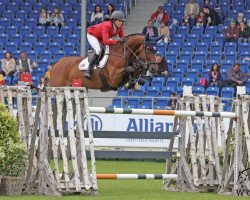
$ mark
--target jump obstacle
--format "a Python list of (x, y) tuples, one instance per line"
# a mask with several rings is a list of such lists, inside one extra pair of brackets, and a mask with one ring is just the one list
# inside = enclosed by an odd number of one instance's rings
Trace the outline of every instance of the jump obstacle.
[(97, 174), (97, 179), (134, 179), (132, 180), (136, 179), (138, 180), (145, 179), (172, 179), (176, 180), (178, 177), (178, 175), (176, 174)]
[[(250, 191), (250, 184), (248, 175), (243, 176), (244, 181), (239, 184), (239, 174), (250, 166), (250, 137), (249, 133), (250, 119), (249, 111), (250, 103), (250, 97), (246, 95), (240, 95), (233, 101), (233, 112), (223, 112), (223, 103), (221, 99), (213, 96), (185, 94), (178, 100), (178, 110), (173, 111), (165, 110), (131, 109), (89, 107), (87, 93), (85, 88), (48, 88), (46, 92), (39, 92), (35, 109), (35, 116), (33, 113), (31, 92), (29, 88), (15, 87), (0, 87), (0, 102), (6, 103), (9, 112), (15, 116), (14, 101), (17, 101), (17, 111), (16, 115), (19, 125), (20, 139), (25, 142), (30, 151), (29, 160), (29, 166), (25, 188), (25, 193), (32, 194), (59, 195), (69, 193), (95, 194), (98, 190), (97, 179), (164, 179), (164, 189), (169, 190), (173, 188), (178, 191), (204, 191), (213, 190), (222, 194), (237, 194), (238, 187), (243, 187), (246, 191)], [(134, 153), (125, 150), (119, 151), (95, 150), (93, 137), (101, 134), (93, 132), (89, 113), (133, 114), (140, 115), (166, 115), (175, 116), (175, 121), (173, 133), (167, 134), (158, 134), (165, 139), (170, 139), (170, 143), (164, 151), (149, 150), (145, 152), (137, 151), (135, 158), (156, 158), (166, 158), (166, 174), (96, 174), (95, 158), (126, 158)], [(229, 130), (225, 133), (224, 118), (230, 118)], [(173, 144), (176, 137), (178, 138), (178, 151), (173, 153)], [(117, 133), (107, 133), (111, 138), (123, 137)], [(63, 160), (63, 173), (59, 172), (59, 159)], [(87, 118), (88, 134), (84, 129), (83, 119)], [(174, 168), (171, 162), (171, 158), (175, 154), (177, 158)], [(91, 157), (91, 171), (87, 165), (87, 157)], [(138, 135), (138, 137), (153, 138), (152, 134)], [(66, 130), (68, 134), (67, 141), (63, 140)], [(89, 146), (85, 143), (86, 135), (89, 139)], [(72, 170), (69, 169), (69, 162), (72, 162)], [(50, 159), (55, 167), (50, 167)], [(69, 125), (65, 131), (66, 120)], [(198, 125), (194, 131), (194, 124)], [(76, 119), (76, 127), (73, 126)], [(220, 143), (217, 142), (220, 137)], [(233, 145), (233, 153), (231, 150)]]

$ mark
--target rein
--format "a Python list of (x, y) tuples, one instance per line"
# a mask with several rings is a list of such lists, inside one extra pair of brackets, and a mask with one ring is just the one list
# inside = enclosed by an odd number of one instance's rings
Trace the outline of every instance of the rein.
[[(134, 53), (134, 52), (126, 43), (125, 41), (124, 43), (124, 47), (125, 45), (124, 52), (124, 59), (125, 57), (125, 52), (126, 48), (133, 54), (136, 60), (138, 60), (141, 65), (147, 67), (147, 63), (146, 63)], [(144, 46), (144, 43), (140, 43), (143, 44)], [(146, 55), (146, 52), (145, 53)]]
[[(148, 62), (147, 49), (147, 45), (146, 47), (145, 41), (137, 44), (140, 45), (140, 47), (134, 51), (134, 50), (130, 48), (126, 42), (127, 37), (125, 37), (125, 41), (122, 44), (123, 55), (121, 54), (117, 54), (115, 53), (115, 49), (119, 43), (113, 45), (112, 49), (110, 52), (110, 53), (104, 55), (113, 55), (124, 59), (125, 61), (125, 66), (124, 66), (127, 70), (131, 67), (134, 71), (135, 70), (138, 68), (143, 68), (141, 69), (143, 73), (148, 69), (149, 65), (150, 64), (155, 62)], [(142, 80), (142, 75), (141, 75), (136, 78), (135, 79), (134, 75), (129, 72), (129, 84), (132, 85), (139, 81), (141, 78)], [(145, 52), (145, 58), (141, 58), (136, 54), (139, 49), (139, 52), (143, 51), (140, 49), (143, 48)], [(125, 54), (129, 51), (132, 55), (131, 54), (131, 58), (127, 58)], [(124, 87), (123, 86), (116, 88), (118, 89), (122, 87)], [(142, 45), (144, 46), (142, 48), (141, 44)]]
[[(112, 53), (106, 54), (104, 55), (112, 55), (123, 58), (126, 62), (126, 67), (130, 66), (129, 65), (129, 60), (130, 62), (131, 60), (130, 58), (130, 60), (127, 58), (126, 57), (126, 49), (128, 49), (130, 53), (132, 53), (136, 60), (139, 61), (139, 65), (140, 63), (143, 67), (147, 67), (147, 65), (148, 63), (144, 61), (136, 55), (134, 51), (126, 44), (126, 40), (124, 43), (123, 41), (123, 50), (124, 54), (123, 56), (118, 54), (116, 54), (115, 55), (114, 50), (118, 43), (117, 44), (113, 46), (112, 51)], [(143, 44), (144, 46), (145, 51), (146, 51), (144, 43), (145, 42), (139, 44)]]

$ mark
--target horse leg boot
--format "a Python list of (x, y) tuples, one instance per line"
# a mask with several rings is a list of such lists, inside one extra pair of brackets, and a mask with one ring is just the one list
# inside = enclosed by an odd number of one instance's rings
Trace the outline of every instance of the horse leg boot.
[(90, 61), (89, 64), (88, 70), (85, 71), (84, 77), (88, 79), (91, 79), (91, 77), (93, 70), (94, 67), (97, 63), (97, 61), (99, 57), (99, 54), (98, 56), (95, 52), (93, 56), (92, 56)]

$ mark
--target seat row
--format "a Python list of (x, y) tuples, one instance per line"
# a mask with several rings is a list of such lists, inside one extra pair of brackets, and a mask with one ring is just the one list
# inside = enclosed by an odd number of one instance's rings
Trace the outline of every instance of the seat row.
[[(137, 91), (133, 91), (131, 96), (119, 95), (122, 93), (118, 91), (117, 97), (114, 98), (112, 102), (112, 107), (125, 108), (136, 108), (157, 109), (166, 109), (169, 103), (169, 97), (171, 93), (176, 92), (174, 88), (170, 87), (167, 87), (164, 89), (165, 95), (159, 96), (147, 95), (152, 93), (149, 90), (145, 96), (137, 96), (138, 92)], [(208, 87), (205, 91), (205, 87), (193, 87), (192, 90), (193, 94), (197, 95), (202, 94), (221, 96), (225, 105), (225, 108), (228, 112), (232, 102), (233, 97), (234, 99), (235, 93), (235, 89), (231, 87), (225, 87), (221, 90), (217, 87)], [(182, 90), (178, 91), (177, 92), (177, 94), (181, 95), (182, 94)], [(248, 87), (247, 93), (248, 95), (250, 91)]]

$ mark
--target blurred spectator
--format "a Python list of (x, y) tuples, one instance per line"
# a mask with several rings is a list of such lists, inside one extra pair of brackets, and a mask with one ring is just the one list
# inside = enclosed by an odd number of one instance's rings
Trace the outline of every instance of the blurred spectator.
[(203, 24), (204, 30), (204, 32), (207, 26), (212, 26), (212, 21), (211, 17), (207, 17), (209, 18), (205, 18)]
[(41, 77), (39, 81), (38, 87), (37, 87), (39, 90), (43, 90), (45, 86), (45, 78), (43, 77)]
[(39, 21), (38, 25), (46, 26), (45, 27), (45, 33), (47, 33), (47, 29), (50, 24), (51, 18), (50, 20), (50, 16), (46, 8), (42, 8), (39, 16)]
[(18, 81), (16, 85), (17, 86), (22, 86), (27, 87), (29, 86), (31, 90), (32, 95), (36, 95), (38, 92), (38, 88), (36, 88), (33, 82), (32, 81), (32, 80), (28, 82), (29, 81), (26, 81), (22, 80), (22, 75), (26, 73), (20, 73), (18, 76)]
[(17, 59), (16, 64), (19, 68), (21, 72), (23, 72), (32, 73), (34, 68), (37, 67), (37, 63), (32, 60), (32, 58), (28, 58), (27, 55), (28, 54), (24, 51), (22, 52), (21, 53), (21, 58), (19, 59)]
[(56, 8), (55, 7), (54, 12), (51, 16), (51, 21), (50, 25), (54, 26), (58, 26), (59, 28), (58, 33), (60, 33), (61, 27), (65, 25), (64, 22), (64, 17), (61, 12), (61, 9), (60, 8)]
[(181, 26), (189, 26), (190, 24), (190, 17), (188, 15), (184, 15), (182, 18), (181, 22)]
[(29, 86), (31, 90), (32, 95), (37, 95), (39, 91), (39, 89), (35, 86), (33, 82), (31, 82), (30, 81)]
[(21, 76), (23, 74), (19, 73), (18, 76), (18, 81), (16, 85), (17, 86), (28, 86), (29, 83), (22, 81)]
[(167, 62), (165, 58), (165, 56), (161, 56), (160, 52), (159, 54), (158, 52), (156, 55), (156, 62), (158, 63), (158, 67), (159, 68), (155, 69), (155, 73), (154, 76), (164, 76), (164, 77), (167, 81), (168, 75), (168, 67)]
[(153, 22), (155, 27), (158, 28), (159, 28), (161, 21), (164, 21), (167, 26), (169, 22), (169, 18), (167, 13), (163, 10), (163, 6), (159, 6), (157, 11), (155, 12), (151, 15), (151, 19)]
[(219, 87), (220, 89), (222, 82), (222, 77), (220, 71), (220, 69), (217, 63), (214, 63), (211, 68), (211, 71), (209, 73), (209, 79), (208, 86), (215, 87)]
[(195, 23), (195, 22), (200, 10), (198, 3), (195, 2), (195, 0), (190, 0), (188, 1), (190, 2), (185, 5), (184, 16), (189, 16), (189, 25), (191, 29)]
[(114, 6), (113, 4), (108, 4), (108, 10), (104, 17), (106, 19), (104, 20), (109, 20), (113, 12), (115, 11)]
[(142, 34), (147, 35), (148, 33), (150, 37), (158, 37), (158, 32), (157, 28), (153, 26), (153, 22), (152, 20), (148, 20), (148, 26), (144, 27), (142, 33)]
[(147, 72), (146, 77), (146, 78), (150, 83), (151, 85), (151, 79), (152, 81), (153, 77), (157, 77), (162, 76), (167, 80), (168, 76), (168, 68), (167, 63), (165, 57), (162, 57), (160, 53), (157, 53), (156, 56), (156, 61), (158, 64), (159, 65), (150, 66)]
[(0, 73), (1, 74), (4, 76), (9, 77), (7, 76), (11, 77), (11, 81), (10, 84), (12, 84), (13, 79), (15, 71), (16, 71), (16, 63), (14, 58), (13, 58), (11, 53), (10, 52), (7, 52), (5, 53), (5, 57), (6, 58), (2, 59), (1, 63), (1, 67), (2, 69)]
[(3, 75), (1, 73), (0, 75), (0, 86), (5, 85), (5, 79)]
[(24, 72), (21, 73), (19, 73), (18, 76), (18, 81), (16, 85), (19, 86), (30, 86), (32, 83), (33, 85), (32, 80), (25, 79), (27, 78), (29, 74), (27, 74)]
[(92, 11), (90, 22), (91, 20), (91, 25), (95, 25), (100, 23), (104, 21), (104, 14), (103, 14), (100, 6), (98, 5), (96, 5), (93, 12)]
[(176, 27), (180, 24), (179, 23), (176, 19), (172, 19), (171, 18), (169, 27)]
[(29, 82), (22, 80), (22, 74), (24, 73), (20, 73), (18, 76), (18, 83), (15, 85), (20, 86), (25, 86), (25, 87), (29, 86), (31, 90), (32, 95), (36, 95), (38, 91), (38, 88), (36, 88), (33, 82), (32, 81), (32, 80)]
[(158, 29), (158, 36), (164, 35), (165, 36), (164, 40), (165, 44), (166, 42), (167, 44), (170, 39), (170, 32), (168, 26), (167, 27), (164, 21), (161, 21), (160, 27)]
[(176, 108), (177, 101), (176, 94), (175, 93), (171, 93), (170, 95), (170, 99), (168, 103), (168, 106), (165, 107), (165, 109), (170, 110), (175, 110)]
[(46, 78), (50, 79), (50, 75), (52, 68), (52, 66), (50, 64), (47, 68), (47, 70), (45, 74), (45, 78)]
[(246, 20), (244, 18), (244, 14), (242, 13), (238, 13), (235, 21), (236, 21), (236, 25), (239, 26), (240, 26), (241, 21), (242, 22), (246, 22)]
[(204, 25), (205, 15), (204, 17), (204, 13), (202, 10), (197, 17), (196, 20), (196, 26), (203, 26)]
[(238, 42), (250, 42), (250, 27), (248, 27), (244, 21), (242, 21), (240, 22), (239, 31), (239, 37)]
[(208, 6), (204, 6), (203, 9), (203, 11), (205, 15), (204, 23), (204, 27), (212, 25), (210, 26), (216, 26), (220, 24), (221, 24), (221, 20), (220, 17), (216, 11)]
[(247, 74), (246, 74), (240, 69), (240, 65), (237, 63), (235, 63), (232, 68), (227, 71), (227, 76), (226, 80), (223, 81), (223, 87), (232, 87), (236, 88), (238, 86), (244, 86), (246, 84), (247, 80), (248, 79)]
[(225, 41), (228, 42), (237, 42), (237, 41), (239, 37), (239, 29), (236, 25), (235, 21), (231, 21), (230, 25), (226, 30)]

